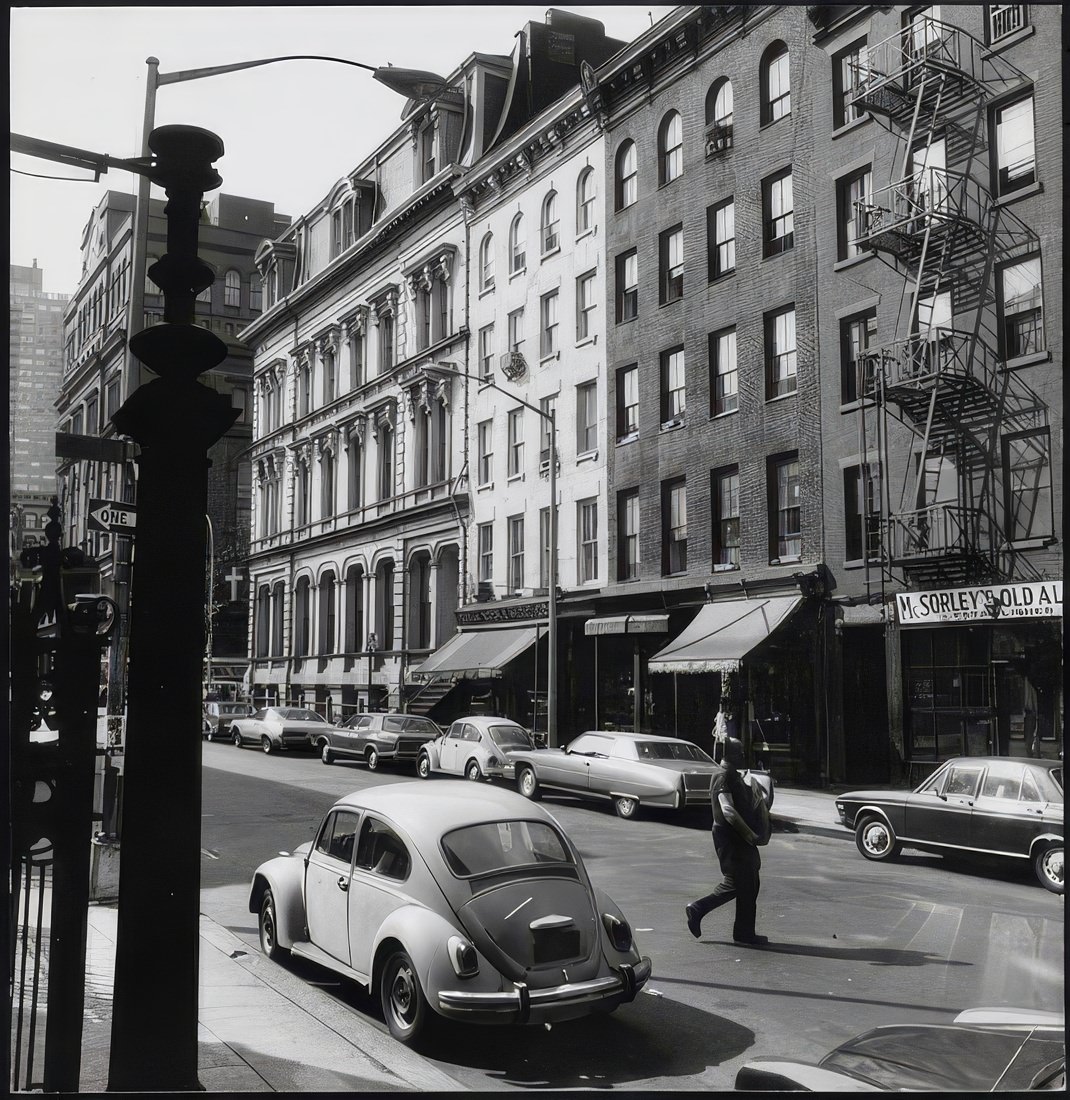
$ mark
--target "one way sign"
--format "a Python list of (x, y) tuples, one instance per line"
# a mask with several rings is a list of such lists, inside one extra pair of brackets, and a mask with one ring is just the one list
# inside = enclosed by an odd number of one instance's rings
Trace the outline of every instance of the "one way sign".
[(136, 506), (118, 502), (96, 499), (89, 499), (88, 529), (109, 533), (133, 535), (136, 524)]

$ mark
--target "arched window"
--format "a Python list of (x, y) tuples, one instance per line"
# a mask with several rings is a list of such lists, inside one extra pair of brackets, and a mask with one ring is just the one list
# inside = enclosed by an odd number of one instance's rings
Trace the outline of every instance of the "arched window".
[(492, 289), (495, 283), (494, 268), (493, 235), (489, 233), (482, 238), (479, 251), (479, 289), (483, 291)]
[(321, 577), (319, 585), (319, 628), (318, 651), (322, 656), (335, 652), (336, 642), (336, 592), (337, 586), (334, 571), (329, 571)]
[(789, 56), (787, 46), (782, 42), (774, 42), (766, 50), (761, 63), (761, 123), (765, 125), (789, 114), (791, 110), (790, 99)]
[(348, 653), (362, 652), (364, 648), (363, 624), (364, 620), (364, 578), (363, 569), (358, 565), (351, 565), (346, 573), (345, 586), (345, 618), (344, 651)]
[(256, 657), (265, 657), (269, 656), (270, 620), (270, 612), (271, 608), (269, 588), (265, 585), (258, 588), (256, 608)]
[(510, 250), (510, 274), (523, 270), (526, 266), (526, 236), (523, 215), (518, 213), (511, 224), (509, 236)]
[(588, 167), (583, 170), (577, 182), (577, 236), (594, 228), (595, 210), (595, 175), (593, 167)]
[(712, 85), (707, 93), (705, 107), (706, 136), (705, 151), (708, 157), (732, 147), (733, 127), (733, 92), (731, 82), (725, 78)]
[(622, 145), (617, 153), (615, 171), (615, 209), (621, 210), (635, 203), (638, 197), (638, 173), (636, 148), (634, 142), (629, 140)]
[(307, 576), (299, 579), (295, 588), (293, 636), (293, 651), (295, 656), (307, 656), (309, 651), (310, 631), (310, 583)]
[(545, 198), (542, 205), (542, 213), (540, 230), (541, 242), (541, 251), (543, 255), (558, 249), (559, 243), (557, 204), (557, 191), (551, 191)]
[(224, 306), (240, 307), (241, 303), (241, 278), (240, 274), (237, 270), (231, 269), (225, 273), (224, 286)]
[(663, 120), (658, 131), (658, 152), (659, 184), (663, 185), (673, 181), (681, 175), (683, 170), (683, 144), (682, 121), (679, 112), (671, 111)]
[(375, 583), (375, 630), (378, 650), (392, 650), (394, 645), (394, 561), (386, 560), (377, 565)]
[(272, 591), (271, 620), (271, 642), (270, 653), (274, 656), (280, 656), (284, 654), (284, 611), (285, 589), (284, 583), (280, 581), (274, 587)]

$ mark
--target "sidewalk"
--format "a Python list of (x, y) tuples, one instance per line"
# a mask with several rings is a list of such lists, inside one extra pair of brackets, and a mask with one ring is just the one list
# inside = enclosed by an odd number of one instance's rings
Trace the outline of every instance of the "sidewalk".
[(775, 789), (773, 805), (770, 812), (775, 832), (803, 832), (836, 837), (849, 840), (853, 839), (853, 834), (840, 823), (835, 806), (836, 792), (783, 786), (778, 784)]

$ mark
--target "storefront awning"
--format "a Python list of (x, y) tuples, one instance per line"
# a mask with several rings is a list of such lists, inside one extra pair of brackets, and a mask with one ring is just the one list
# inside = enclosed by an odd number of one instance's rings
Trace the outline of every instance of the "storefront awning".
[(470, 679), (500, 677), (504, 666), (522, 653), (536, 641), (537, 634), (534, 625), (525, 627), (489, 630), (464, 631), (455, 635), (419, 666), (411, 670), (413, 675), (425, 677), (451, 676)]
[(625, 615), (587, 619), (584, 625), (585, 635), (594, 636), (613, 634), (661, 633), (668, 633), (668, 614), (632, 614)]
[(678, 673), (719, 672), (736, 670), (744, 657), (786, 621), (802, 602), (802, 596), (779, 596), (755, 599), (743, 599), (706, 604), (679, 636), (650, 659), (648, 666), (649, 672)]

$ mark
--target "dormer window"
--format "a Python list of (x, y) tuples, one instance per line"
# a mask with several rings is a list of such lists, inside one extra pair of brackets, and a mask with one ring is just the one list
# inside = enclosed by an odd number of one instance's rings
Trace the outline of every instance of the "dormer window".
[(435, 125), (433, 120), (429, 119), (419, 129), (417, 137), (419, 176), (419, 184), (428, 182), (435, 174), (436, 170), (435, 141)]

